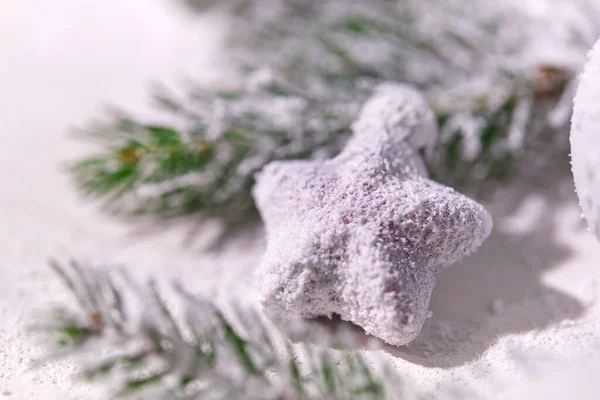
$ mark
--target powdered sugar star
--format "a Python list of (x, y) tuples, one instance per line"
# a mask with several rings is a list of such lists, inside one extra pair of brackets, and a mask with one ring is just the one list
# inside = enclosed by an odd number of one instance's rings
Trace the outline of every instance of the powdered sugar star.
[(333, 159), (325, 161), (284, 161), (270, 163), (258, 175), (253, 194), (266, 226), (268, 246), (257, 274), (260, 283), (263, 303), (269, 310), (308, 317), (337, 314), (343, 319), (361, 326), (367, 332), (393, 345), (403, 345), (415, 339), (427, 317), (429, 303), (437, 272), (475, 250), (491, 232), (492, 219), (482, 206), (452, 189), (428, 179), (420, 153), (428, 154), (435, 143), (437, 129), (432, 111), (417, 91), (404, 85), (386, 84), (367, 102), (353, 128), (354, 134), (343, 152)]

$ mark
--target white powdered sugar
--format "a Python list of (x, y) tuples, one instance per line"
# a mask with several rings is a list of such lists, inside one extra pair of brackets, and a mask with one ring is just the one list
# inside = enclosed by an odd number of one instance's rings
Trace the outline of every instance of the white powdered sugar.
[(492, 225), (491, 217), (481, 205), (449, 188), (428, 179), (419, 152), (429, 150), (437, 134), (433, 114), (420, 94), (407, 86), (386, 84), (367, 102), (354, 126), (354, 135), (343, 152), (332, 160), (272, 162), (258, 175), (253, 194), (266, 225), (268, 246), (258, 273), (264, 305), (271, 310), (309, 317), (336, 314), (363, 327), (365, 331), (391, 344), (404, 345), (416, 337), (427, 317), (429, 302), (438, 270), (462, 258), (479, 246), (490, 233)]
[(572, 122), (571, 141), (572, 168), (576, 187), (582, 209), (591, 231), (600, 239), (600, 40), (591, 52), (589, 61), (582, 76), (575, 100), (574, 112)]

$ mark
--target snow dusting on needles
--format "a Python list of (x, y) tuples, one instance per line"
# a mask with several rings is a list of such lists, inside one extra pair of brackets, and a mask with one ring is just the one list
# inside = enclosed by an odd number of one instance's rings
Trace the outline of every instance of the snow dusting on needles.
[(282, 161), (270, 163), (259, 173), (253, 195), (266, 225), (268, 244), (258, 275), (264, 304), (268, 309), (286, 315), (299, 315), (303, 317), (338, 314), (344, 319), (360, 325), (367, 332), (393, 345), (405, 345), (417, 336), (428, 314), (428, 307), (437, 272), (475, 250), (491, 232), (491, 217), (481, 205), (449, 188), (428, 179), (419, 153), (426, 153), (437, 136), (435, 119), (424, 98), (416, 90), (404, 85), (384, 84), (367, 103), (353, 127), (354, 134), (344, 151), (334, 159), (323, 161)]

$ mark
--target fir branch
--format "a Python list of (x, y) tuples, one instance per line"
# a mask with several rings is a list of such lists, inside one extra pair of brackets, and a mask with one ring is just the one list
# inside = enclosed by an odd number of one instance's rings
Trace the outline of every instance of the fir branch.
[[(103, 153), (87, 157), (72, 165), (71, 172), (78, 186), (85, 194), (104, 199), (111, 212), (142, 214), (155, 214), (170, 217), (202, 211), (209, 215), (228, 216), (233, 222), (253, 211), (253, 202), (249, 194), (254, 174), (271, 160), (304, 158), (334, 154), (344, 141), (348, 123), (341, 122), (330, 104), (324, 104), (301, 97), (283, 83), (270, 82), (264, 87), (253, 89), (242, 88), (204, 95), (196, 93), (187, 101), (187, 107), (164, 94), (157, 98), (162, 107), (183, 116), (188, 125), (178, 129), (170, 126), (140, 123), (125, 115), (114, 116), (108, 124), (97, 126), (81, 135), (82, 139), (99, 141), (105, 149)], [(285, 113), (298, 113), (291, 121), (278, 121), (273, 109)], [(257, 71), (251, 79), (265, 71)]]
[[(78, 310), (58, 311), (45, 331), (55, 337), (57, 345), (50, 358), (69, 356), (76, 359), (82, 369), (83, 378), (92, 381), (105, 381), (116, 396), (150, 399), (394, 399), (403, 397), (403, 384), (399, 377), (379, 361), (379, 368), (351, 347), (357, 344), (350, 336), (333, 336), (314, 324), (298, 321), (284, 325), (251, 308), (233, 304), (228, 311), (207, 299), (191, 294), (177, 284), (171, 286), (171, 296), (168, 302), (165, 290), (159, 290), (156, 281), (143, 285), (134, 281), (122, 270), (98, 269), (73, 262), (66, 266), (53, 262), (51, 266), (76, 299)], [(300, 340), (316, 341), (316, 344), (291, 344), (289, 334)], [(332, 351), (329, 346), (344, 346), (345, 350)]]
[[(423, 90), (440, 120), (440, 134), (436, 153), (428, 162), (433, 178), (455, 187), (478, 186), (480, 182), (505, 180), (517, 173), (518, 161), (533, 147), (530, 143), (551, 142), (567, 130), (570, 106), (564, 102), (575, 73), (568, 66), (552, 64), (527, 52), (531, 34), (514, 26), (528, 26), (528, 21), (513, 10), (492, 1), (482, 4), (470, 0), (378, 1), (350, 0), (264, 0), (259, 2), (232, 0), (228, 3), (236, 20), (229, 60), (239, 72), (239, 80), (226, 88), (191, 89), (187, 99), (162, 94), (156, 97), (162, 108), (178, 119), (174, 126), (158, 126), (128, 118), (115, 118), (107, 126), (91, 131), (103, 150), (96, 156), (85, 158), (71, 168), (78, 186), (91, 196), (105, 198), (113, 211), (170, 216), (200, 212), (236, 220), (254, 210), (250, 193), (254, 173), (273, 160), (332, 156), (342, 147), (360, 107), (374, 86), (384, 81), (408, 82)], [(600, 9), (584, 0), (578, 3), (585, 18), (577, 29), (599, 30), (593, 15), (600, 15)], [(564, 44), (579, 48), (584, 55), (590, 43)], [(203, 8), (210, 2), (198, 2)]]

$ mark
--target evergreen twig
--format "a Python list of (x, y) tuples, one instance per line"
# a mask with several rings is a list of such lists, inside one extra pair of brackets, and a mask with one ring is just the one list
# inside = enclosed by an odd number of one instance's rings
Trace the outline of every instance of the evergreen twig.
[[(315, 325), (299, 321), (282, 325), (253, 309), (232, 304), (228, 311), (207, 299), (191, 294), (177, 284), (173, 284), (170, 298), (154, 282), (144, 285), (137, 283), (122, 270), (97, 269), (74, 262), (67, 266), (54, 262), (52, 266), (65, 285), (74, 294), (78, 310), (58, 311), (48, 329), (56, 337), (58, 348), (51, 358), (68, 356), (77, 358), (85, 379), (92, 381), (107, 380), (117, 396), (151, 399), (390, 399), (402, 398), (403, 385), (399, 377), (384, 366), (376, 367), (352, 347), (357, 345), (350, 336), (332, 336)], [(293, 343), (287, 338), (290, 334), (302, 340), (317, 341), (312, 344)], [(333, 351), (331, 345), (345, 349)]]
[[(550, 64), (528, 52), (531, 39), (522, 27), (530, 24), (523, 16), (495, 1), (451, 0), (390, 1), (340, 0), (228, 0), (236, 21), (229, 58), (240, 80), (224, 88), (190, 89), (189, 98), (182, 99), (162, 94), (156, 97), (162, 109), (178, 119), (176, 124), (165, 126), (116, 117), (105, 128), (92, 130), (91, 136), (100, 141), (101, 153), (74, 164), (72, 171), (79, 187), (92, 196), (106, 199), (112, 210), (168, 216), (202, 212), (236, 220), (254, 208), (250, 192), (254, 173), (271, 160), (331, 156), (341, 149), (361, 105), (376, 84), (386, 81), (408, 82), (423, 90), (439, 118), (440, 134), (436, 153), (428, 165), (434, 178), (452, 186), (478, 185), (482, 181), (504, 180), (515, 174), (518, 159), (524, 156), (531, 142), (553, 142), (566, 131), (570, 115), (569, 104), (565, 103), (574, 74), (566, 65)], [(600, 9), (586, 0), (577, 0), (582, 14), (580, 26), (572, 26), (574, 37), (585, 37), (578, 30), (600, 31), (594, 16), (600, 15)], [(586, 52), (591, 44), (582, 39), (567, 46)], [(215, 2), (199, 1), (202, 7)]]

